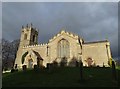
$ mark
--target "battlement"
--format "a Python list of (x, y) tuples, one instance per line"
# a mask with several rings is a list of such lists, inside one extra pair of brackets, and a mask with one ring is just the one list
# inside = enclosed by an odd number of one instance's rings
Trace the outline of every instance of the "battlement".
[(78, 35), (68, 32), (62, 29), (59, 33), (50, 39), (49, 42), (53, 41), (54, 40), (58, 37), (63, 34), (65, 34), (75, 39), (78, 39), (80, 37)]
[(22, 31), (28, 30), (26, 31), (30, 30), (34, 30), (33, 29), (38, 32), (38, 29), (37, 28), (33, 28), (33, 24), (31, 23), (29, 26), (28, 24), (24, 27), (23, 25), (22, 27)]
[(25, 46), (22, 48), (27, 48), (38, 47), (38, 46), (41, 47), (48, 46), (47, 42), (46, 44), (42, 43), (44, 44), (40, 44), (32, 45)]

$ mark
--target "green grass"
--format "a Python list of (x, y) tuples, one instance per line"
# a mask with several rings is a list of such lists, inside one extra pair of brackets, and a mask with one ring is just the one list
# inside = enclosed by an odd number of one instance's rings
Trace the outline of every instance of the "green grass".
[(120, 70), (120, 66), (116, 66), (116, 69)]
[[(46, 69), (40, 71), (28, 70), (25, 72), (21, 71), (13, 73), (9, 73), (3, 74), (2, 79), (2, 86), (5, 87), (114, 87), (118, 86), (118, 83), (112, 79), (112, 72), (111, 68), (84, 68), (83, 70), (84, 80), (80, 82), (80, 69), (76, 67), (71, 67), (73, 68), (67, 67), (65, 68), (56, 68), (51, 71), (50, 72)], [(117, 70), (117, 76), (119, 76), (120, 74), (120, 70)]]

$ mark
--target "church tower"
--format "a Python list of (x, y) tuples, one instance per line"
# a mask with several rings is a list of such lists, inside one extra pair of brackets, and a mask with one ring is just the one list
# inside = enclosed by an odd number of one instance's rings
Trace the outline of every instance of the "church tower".
[(38, 44), (38, 33), (37, 29), (32, 27), (32, 23), (29, 27), (28, 25), (25, 27), (22, 26), (21, 33), (21, 35), (19, 47), (17, 53), (17, 55), (15, 61), (14, 68), (17, 64), (17, 68), (22, 68), (22, 64), (21, 60), (23, 53), (23, 47), (25, 46)]
[(20, 47), (31, 45), (38, 44), (38, 33), (37, 29), (32, 27), (32, 23), (29, 27), (28, 25), (28, 23), (26, 27), (22, 27), (21, 34), (20, 43)]

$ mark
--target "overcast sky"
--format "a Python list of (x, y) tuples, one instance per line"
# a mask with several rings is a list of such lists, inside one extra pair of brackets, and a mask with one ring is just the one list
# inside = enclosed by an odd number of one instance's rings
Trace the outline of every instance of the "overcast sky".
[(70, 2), (59, 2), (55, 3), (55, 2), (44, 3), (40, 2), (41, 3), (35, 2), (37, 3), (31, 2), (17, 2), (11, 3), (5, 2), (3, 3), (2, 4), (2, 32), (3, 38), (4, 38), (10, 41), (21, 38), (20, 37), (20, 32), (22, 25), (26, 26), (26, 24), (30, 24), (32, 22), (34, 27), (38, 28), (39, 30), (39, 43), (47, 43), (49, 39), (53, 37), (56, 34), (63, 28), (65, 28), (67, 32), (72, 32), (79, 35), (81, 37), (86, 41), (96, 41), (108, 39), (109, 40), (111, 44), (111, 48), (112, 54), (115, 58), (116, 57), (118, 56), (118, 3), (116, 2), (74, 2), (76, 3)]

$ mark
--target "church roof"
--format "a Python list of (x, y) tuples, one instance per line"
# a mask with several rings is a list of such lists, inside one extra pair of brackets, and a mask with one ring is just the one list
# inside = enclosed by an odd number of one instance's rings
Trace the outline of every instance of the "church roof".
[(84, 44), (90, 44), (97, 43), (101, 43), (108, 42), (108, 40), (102, 40), (104, 41), (100, 41), (88, 42), (84, 42)]

